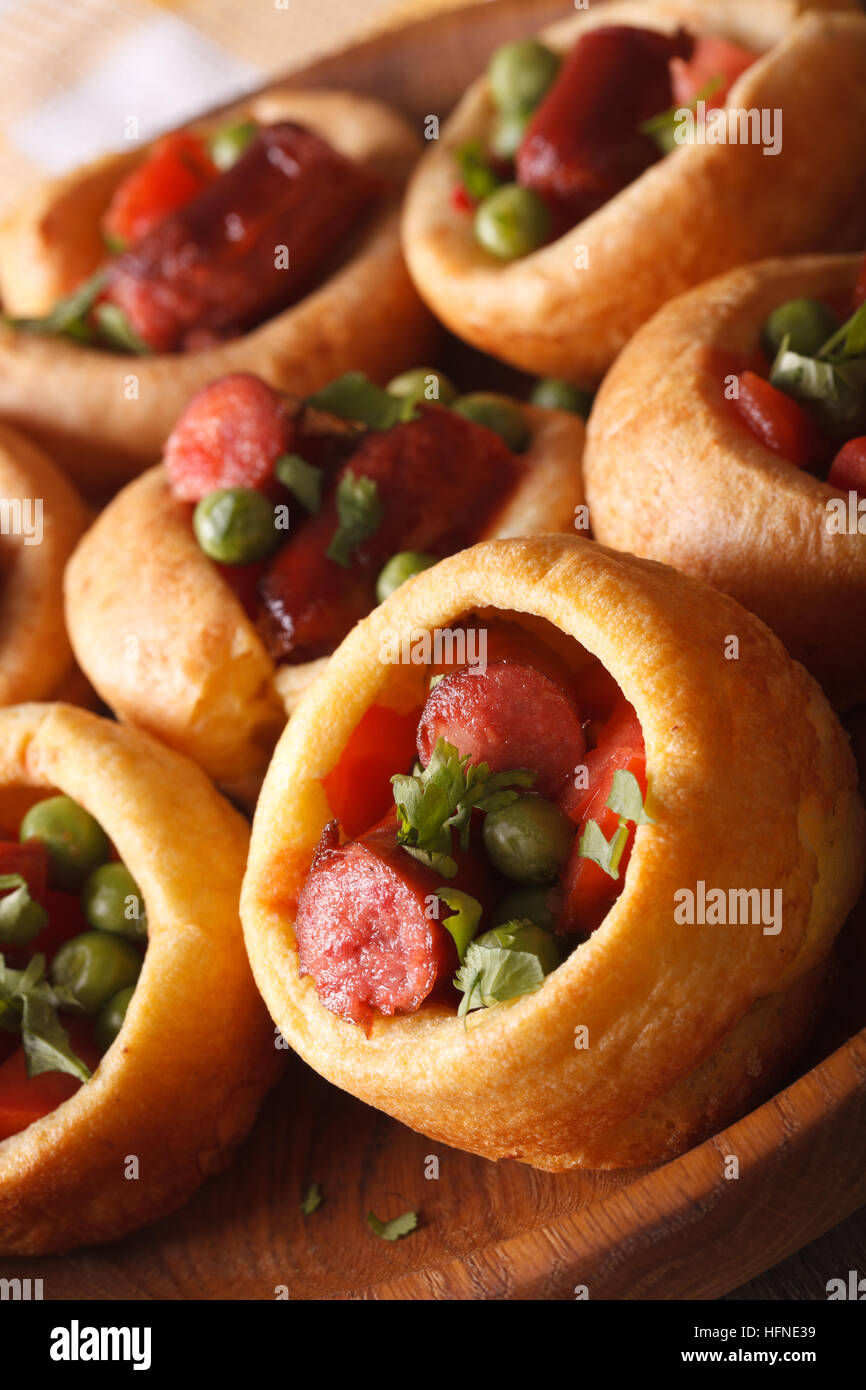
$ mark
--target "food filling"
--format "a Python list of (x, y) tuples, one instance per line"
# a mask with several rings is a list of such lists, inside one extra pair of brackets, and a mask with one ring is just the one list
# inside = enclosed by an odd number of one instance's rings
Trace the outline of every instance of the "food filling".
[(827, 481), (835, 490), (866, 495), (866, 264), (864, 260), (852, 305), (837, 306), (804, 297), (779, 304), (764, 323), (752, 362), (725, 360), (725, 377), (736, 379), (736, 393), (729, 402), (741, 421), (761, 443), (788, 462)]
[(323, 1006), (368, 1031), (376, 1017), (415, 1013), (428, 999), (453, 1007), (460, 1016), (533, 991), (600, 924), (621, 893), (637, 827), (648, 821), (645, 743), (636, 713), (605, 669), (595, 660), (574, 671), (560, 651), (515, 622), (500, 618), (463, 624), (484, 639), (485, 665), (443, 662), (425, 672), (428, 693), (422, 707), (404, 714), (376, 704), (367, 711), (323, 785), (335, 818), (323, 830), (297, 909), (295, 927), (302, 975), (311, 975)]
[(130, 872), (117, 858), (100, 824), (69, 796), (51, 796), (36, 802), (21, 820), (18, 836), (0, 830), (0, 1140), (10, 1137), (52, 1111), (88, 1081), (120, 1030), (141, 969), (147, 938), (147, 920), (142, 896)]
[(255, 376), (236, 374), (212, 383), (193, 397), (164, 450), (166, 471), (174, 497), (191, 505), (191, 523), (201, 549), (217, 564), (255, 622), (273, 659), (296, 664), (330, 654), (355, 623), (411, 576), (474, 541), (495, 518), (523, 474), (530, 433), (524, 409), (509, 397), (480, 393), (460, 397), (442, 373), (424, 368), (402, 374), (383, 391), (357, 372), (343, 376), (303, 403), (278, 394)]
[(132, 171), (117, 189), (101, 225), (109, 260), (43, 319), (16, 320), (15, 326), (36, 332), (59, 334), (96, 346), (132, 353), (173, 353), (205, 348), (242, 334), (284, 309), (308, 292), (327, 261), (385, 186), (365, 168), (344, 157), (313, 132), (288, 121), (266, 127), (247, 122), (219, 130), (210, 139), (184, 131), (157, 140), (144, 162)]
[(584, 220), (675, 147), (677, 113), (702, 101), (705, 111), (725, 107), (731, 84), (758, 58), (756, 53), (717, 37), (693, 37), (682, 29), (671, 35), (635, 26), (602, 25), (581, 37), (564, 60), (535, 39), (509, 43), (495, 52), (488, 71), (489, 92), (497, 113), (489, 142), (470, 141), (457, 152), (460, 179), (455, 191), (455, 206), (473, 215), (476, 240), (490, 255), (506, 261), (525, 256)]

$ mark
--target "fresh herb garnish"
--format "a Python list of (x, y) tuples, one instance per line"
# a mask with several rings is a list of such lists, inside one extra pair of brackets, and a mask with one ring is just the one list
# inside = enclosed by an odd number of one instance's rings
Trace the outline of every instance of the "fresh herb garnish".
[(498, 188), (503, 181), (492, 167), (480, 141), (474, 140), (466, 143), (457, 150), (456, 159), (460, 172), (461, 181), (468, 195), (477, 202), (481, 202)]
[(678, 114), (684, 110), (696, 111), (698, 101), (705, 100), (717, 92), (724, 84), (724, 77), (718, 76), (709, 80), (699, 91), (688, 106), (679, 105), (671, 107), (639, 124), (638, 129), (640, 133), (648, 136), (654, 140), (664, 155), (674, 151), (678, 144), (675, 137)]
[(302, 1214), (306, 1216), (311, 1215), (321, 1206), (323, 1200), (319, 1184), (314, 1182), (310, 1186), (307, 1191), (301, 1204), (301, 1208)]
[[(539, 988), (544, 979), (544, 969), (537, 955), (531, 952), (519, 950), (510, 945), (484, 946), (472, 942), (467, 949), (464, 961), (454, 980), (455, 988), (463, 994), (457, 1015), (462, 1018), (469, 1012), (533, 992)], [(508, 924), (518, 930), (524, 923)]]
[(0, 890), (13, 890), (0, 899), (0, 941), (16, 945), (25, 945), (36, 938), (48, 923), (48, 915), (42, 905), (32, 899), (26, 879), (19, 873), (0, 874)]
[(866, 355), (866, 301), (863, 302), (849, 319), (843, 323), (823, 345), (819, 351), (818, 356), (823, 359), (831, 359), (837, 362)]
[(89, 1068), (72, 1050), (68, 1036), (57, 1015), (59, 1006), (77, 1010), (77, 1002), (70, 991), (50, 985), (45, 978), (45, 956), (36, 954), (23, 972), (6, 967), (5, 958), (0, 953), (0, 1027), (7, 1031), (20, 1032), (25, 1053), (27, 1076), (32, 1077), (47, 1071), (66, 1072), (85, 1082), (91, 1077)]
[(469, 944), (475, 935), (482, 915), (482, 907), (476, 898), (455, 888), (445, 887), (436, 890), (436, 896), (452, 910), (455, 915), (442, 919), (442, 925), (447, 928), (454, 940), (460, 963), (464, 958)]
[(90, 320), (91, 311), (104, 286), (107, 272), (103, 267), (68, 295), (60, 299), (48, 315), (32, 318), (4, 318), (5, 323), (12, 328), (34, 333), (69, 337), (80, 342), (93, 342), (94, 333)]
[(126, 315), (118, 305), (106, 302), (95, 307), (94, 317), (98, 326), (100, 337), (110, 346), (123, 351), (143, 355), (149, 355), (152, 349), (133, 329)]
[(306, 400), (307, 405), (350, 422), (361, 424), (376, 430), (387, 430), (399, 422), (412, 418), (414, 414), (414, 404), (411, 399), (393, 396), (373, 383), (362, 372), (348, 372), (326, 385)]
[(520, 769), (492, 774), (487, 763), (471, 765), (469, 755), (461, 757), (457, 749), (440, 737), (437, 741), (427, 767), (417, 774), (392, 776), (391, 781), (399, 818), (398, 843), (420, 860), (448, 878), (456, 876), (457, 865), (452, 855), (452, 830), (457, 832), (461, 849), (465, 851), (469, 845), (470, 820), (473, 809), (489, 812), (498, 810), (514, 801), (518, 794), (512, 787), (530, 787), (536, 778), (534, 773)]
[(418, 1222), (417, 1214), (410, 1210), (385, 1223), (370, 1210), (367, 1217), (368, 1224), (375, 1235), (384, 1240), (392, 1242), (409, 1234), (416, 1229)]
[[(770, 384), (796, 399), (814, 403), (821, 411), (827, 424), (842, 428), (847, 421), (856, 422), (862, 409), (865, 364), (847, 355), (848, 338), (842, 337), (853, 320), (849, 320), (821, 349), (817, 357), (808, 357), (789, 350), (789, 334), (783, 338), (769, 374)], [(832, 343), (838, 344), (838, 355), (832, 358), (825, 354)], [(850, 341), (857, 344), (862, 329), (854, 327)]]
[(336, 497), (339, 525), (326, 551), (328, 558), (348, 569), (355, 551), (377, 531), (382, 519), (383, 510), (375, 480), (362, 476), (357, 476), (348, 469), (338, 485)]
[(605, 805), (619, 816), (619, 823), (609, 841), (604, 835), (597, 821), (591, 819), (587, 821), (579, 842), (578, 852), (581, 857), (589, 858), (614, 880), (619, 879), (619, 865), (628, 840), (628, 822), (638, 825), (655, 823), (648, 814), (638, 781), (634, 774), (626, 770), (617, 770), (613, 776), (611, 790)]
[(322, 490), (322, 474), (321, 469), (309, 463), (297, 454), (286, 454), (278, 458), (275, 465), (275, 474), (279, 482), (289, 490), (309, 514), (317, 514), (321, 508)]

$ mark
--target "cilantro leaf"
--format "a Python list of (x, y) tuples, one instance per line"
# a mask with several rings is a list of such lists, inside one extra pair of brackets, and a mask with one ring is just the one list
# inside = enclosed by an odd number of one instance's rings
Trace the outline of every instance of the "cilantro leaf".
[(605, 837), (597, 821), (590, 819), (586, 824), (578, 845), (578, 855), (589, 858), (614, 880), (619, 879), (619, 865), (628, 837), (628, 828), (622, 820), (609, 841)]
[(443, 924), (454, 938), (459, 960), (462, 964), (468, 946), (475, 934), (482, 915), (482, 907), (476, 898), (455, 888), (444, 887), (437, 890), (436, 896), (453, 910), (454, 915), (441, 920)]
[(464, 961), (454, 980), (455, 988), (463, 994), (457, 1015), (462, 1018), (469, 1012), (533, 992), (540, 987), (544, 979), (544, 971), (538, 956), (530, 952), (517, 950), (508, 946), (482, 946), (472, 941), (467, 950)]
[(320, 511), (322, 496), (322, 474), (321, 469), (309, 463), (298, 454), (290, 453), (278, 458), (275, 465), (275, 474), (279, 482), (290, 491), (309, 514), (316, 514)]
[(0, 1026), (9, 1031), (20, 1031), (25, 1054), (28, 1078), (46, 1071), (66, 1072), (85, 1082), (91, 1077), (90, 1069), (72, 1051), (68, 1036), (57, 1015), (59, 1006), (78, 1009), (77, 1002), (68, 990), (52, 986), (44, 979), (45, 957), (41, 954), (34, 955), (24, 971), (17, 971), (6, 966), (5, 959), (0, 953)]
[(679, 112), (686, 109), (696, 112), (698, 100), (705, 100), (718, 91), (725, 84), (722, 75), (711, 79), (701, 88), (688, 106), (673, 106), (640, 123), (637, 130), (653, 139), (663, 154), (669, 154), (677, 148), (678, 143), (675, 137), (675, 131)]
[(303, 1216), (312, 1215), (321, 1205), (323, 1200), (319, 1184), (314, 1182), (310, 1186), (301, 1204), (301, 1209)]
[(458, 867), (452, 856), (452, 830), (457, 832), (461, 850), (468, 850), (472, 809), (488, 812), (497, 810), (515, 800), (518, 794), (512, 787), (530, 787), (536, 778), (534, 773), (521, 769), (492, 774), (487, 763), (470, 765), (469, 755), (461, 757), (456, 747), (440, 737), (437, 741), (427, 767), (410, 776), (398, 774), (391, 779), (399, 819), (398, 843), (445, 877), (455, 877)]
[(372, 382), (361, 372), (349, 372), (329, 383), (308, 398), (305, 404), (348, 421), (365, 425), (369, 428), (377, 430), (386, 430), (415, 414), (413, 401), (393, 396)]
[(34, 940), (48, 923), (48, 915), (43, 906), (31, 898), (26, 879), (20, 873), (0, 874), (0, 890), (13, 890), (0, 899), (0, 941), (18, 946), (25, 945)]
[(105, 267), (101, 269), (57, 303), (48, 315), (31, 318), (5, 318), (6, 325), (27, 332), (69, 337), (81, 342), (92, 342), (95, 335), (89, 320), (90, 313), (104, 286), (107, 273)]
[(637, 825), (655, 823), (646, 811), (638, 780), (632, 772), (620, 769), (614, 772), (611, 791), (607, 800), (607, 806), (622, 818)]
[(408, 1211), (388, 1222), (384, 1222), (370, 1210), (367, 1217), (368, 1224), (373, 1232), (381, 1239), (392, 1242), (409, 1234), (416, 1229), (418, 1222), (417, 1214), (413, 1211)]
[(106, 302), (95, 306), (94, 315), (101, 337), (110, 346), (121, 351), (141, 355), (149, 355), (153, 350), (133, 329), (125, 313), (118, 305)]
[(328, 557), (345, 568), (349, 568), (353, 552), (377, 531), (382, 519), (383, 510), (375, 480), (362, 476), (357, 476), (348, 469), (339, 483), (336, 496), (339, 525), (326, 551)]
[(837, 362), (866, 355), (866, 301), (863, 302), (849, 319), (841, 325), (819, 351), (818, 356), (823, 359), (831, 358)]
[(69, 1073), (84, 1082), (90, 1079), (91, 1072), (84, 1062), (76, 1056), (72, 1050), (68, 1034), (60, 1022), (53, 1003), (36, 993), (28, 993), (23, 996), (22, 1025), (22, 1042), (25, 1050), (27, 1076), (32, 1077), (44, 1072), (57, 1071)]
[(503, 182), (495, 171), (485, 153), (482, 143), (478, 140), (472, 140), (461, 146), (456, 152), (456, 159), (460, 172), (461, 181), (470, 198), (478, 202), (482, 201), (496, 190)]

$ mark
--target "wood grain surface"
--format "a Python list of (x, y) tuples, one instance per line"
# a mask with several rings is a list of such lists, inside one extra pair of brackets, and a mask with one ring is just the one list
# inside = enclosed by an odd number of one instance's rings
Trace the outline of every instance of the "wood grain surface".
[[(866, 1202), (866, 1050), (863, 921), (860, 916), (846, 928), (833, 1001), (811, 1053), (790, 1086), (750, 1116), (678, 1160), (652, 1172), (547, 1175), (513, 1162), (494, 1164), (437, 1145), (325, 1084), (296, 1057), (287, 1057), (285, 1075), (228, 1172), (210, 1182), (175, 1216), (117, 1245), (43, 1260), (0, 1261), (0, 1277), (41, 1276), (46, 1299), (274, 1298), (283, 1287), (293, 1299), (333, 1298), (466, 1299), (570, 1299), (584, 1285), (590, 1298), (824, 1297), (826, 1279), (866, 1264), (866, 1220), (861, 1217), (801, 1255), (796, 1253)], [(500, 0), (378, 35), (347, 54), (330, 57), (292, 79), (304, 85), (336, 84), (386, 97), (418, 119), (432, 111), (443, 116), (496, 44), (563, 13), (562, 0)], [(386, 1220), (409, 1209), (419, 1212), (418, 1231), (394, 1244), (381, 1241), (366, 1224), (369, 1211)], [(319, 1183), (324, 1202), (307, 1218), (299, 1206), (311, 1183)], [(724, 1176), (730, 1155), (739, 1159), (739, 1177)], [(780, 1261), (787, 1262), (776, 1275), (764, 1273)]]

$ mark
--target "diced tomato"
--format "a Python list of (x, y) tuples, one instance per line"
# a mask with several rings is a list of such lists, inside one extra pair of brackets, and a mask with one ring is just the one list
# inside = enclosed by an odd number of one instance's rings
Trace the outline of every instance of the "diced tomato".
[(570, 788), (566, 796), (560, 798), (561, 805), (578, 826), (574, 849), (560, 884), (561, 903), (556, 929), (567, 934), (588, 935), (599, 925), (622, 889), (634, 836), (634, 827), (630, 827), (628, 838), (620, 863), (618, 879), (614, 879), (593, 861), (579, 854), (579, 841), (588, 821), (595, 820), (608, 842), (619, 827), (619, 816), (606, 805), (612, 788), (614, 773), (619, 770), (629, 771), (637, 778), (642, 794), (646, 794), (646, 763), (643, 735), (636, 712), (621, 694), (608, 721), (601, 732), (597, 747), (585, 755), (588, 774), (587, 787), (583, 789)]
[[(41, 841), (31, 840), (22, 844), (18, 840), (0, 841), (0, 875), (19, 874), (25, 879), (31, 897), (44, 905), (46, 892), (48, 859), (46, 847)], [(6, 896), (6, 890), (2, 890), (0, 896)]]
[(219, 173), (209, 157), (206, 144), (202, 138), (181, 132), (168, 135), (156, 142), (146, 160), (132, 171), (117, 189), (103, 219), (103, 231), (110, 244), (117, 243), (124, 247), (134, 244), (169, 216), (192, 201)]
[(704, 97), (708, 109), (725, 107), (730, 88), (739, 76), (754, 63), (758, 55), (742, 46), (716, 36), (706, 36), (697, 38), (691, 59), (674, 58), (671, 63), (672, 92), (675, 106), (689, 106), (716, 80), (721, 79), (721, 85)]
[(457, 183), (453, 186), (452, 193), (452, 204), (458, 211), (468, 213), (474, 211), (476, 204), (468, 192), (463, 183)]
[(339, 819), (347, 836), (354, 839), (380, 821), (393, 803), (390, 777), (396, 771), (408, 770), (416, 755), (416, 732), (421, 709), (403, 715), (386, 706), (372, 705), (365, 713), (350, 737), (336, 767), (321, 780), (335, 817)]
[(858, 280), (854, 292), (854, 309), (858, 308), (866, 299), (866, 258), (865, 256), (860, 269)]
[(866, 436), (861, 436), (847, 442), (839, 451), (834, 459), (829, 472), (828, 481), (832, 487), (844, 492), (853, 490), (866, 497)]
[(806, 468), (820, 452), (820, 442), (813, 424), (799, 403), (753, 372), (745, 370), (739, 378), (739, 395), (731, 402), (743, 421), (762, 444), (798, 468)]
[(78, 894), (49, 889), (43, 901), (49, 916), (48, 924), (41, 934), (27, 948), (28, 955), (43, 953), (49, 962), (61, 944), (72, 937), (90, 929), (82, 908), (80, 896)]
[(247, 373), (234, 373), (211, 382), (192, 397), (167, 441), (163, 459), (174, 496), (182, 500), (196, 502), (214, 490), (231, 487), (262, 488), (270, 482), (277, 457), (288, 451), (293, 428), (289, 410), (280, 395), (258, 377)]
[[(44, 1072), (32, 1078), (27, 1078), (24, 1048), (19, 1045), (0, 1067), (0, 1141), (22, 1131), (35, 1121), (52, 1112), (55, 1108), (73, 1095), (82, 1083), (69, 1074), (60, 1072)], [(73, 1050), (92, 1071), (96, 1069), (101, 1056), (93, 1041), (91, 1024), (81, 1020), (64, 1018), (63, 1023), (69, 1035)]]

